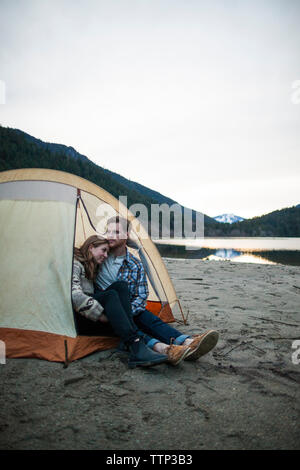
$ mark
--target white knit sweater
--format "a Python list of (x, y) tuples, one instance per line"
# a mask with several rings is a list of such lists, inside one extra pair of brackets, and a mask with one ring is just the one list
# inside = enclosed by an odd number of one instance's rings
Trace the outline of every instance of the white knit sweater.
[(72, 287), (72, 300), (74, 308), (77, 312), (89, 319), (94, 321), (98, 321), (104, 310), (97, 300), (96, 300), (90, 295), (94, 293), (94, 287), (93, 282), (87, 279), (85, 275), (85, 271), (84, 267), (78, 260), (74, 259), (73, 264)]

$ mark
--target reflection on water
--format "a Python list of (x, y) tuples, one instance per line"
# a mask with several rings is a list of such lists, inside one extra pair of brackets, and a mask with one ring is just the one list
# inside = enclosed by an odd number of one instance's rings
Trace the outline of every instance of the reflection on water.
[(276, 264), (295, 265), (300, 266), (300, 251), (288, 250), (257, 250), (253, 251), (249, 250), (245, 251), (233, 249), (218, 249), (204, 248), (192, 250), (190, 249), (186, 250), (185, 246), (179, 245), (156, 244), (158, 250), (163, 257), (207, 260), (221, 260), (219, 261), (229, 260), (233, 262), (241, 262), (265, 264)]
[(234, 250), (228, 249), (219, 249), (214, 253), (202, 259), (207, 260), (228, 260), (236, 262), (258, 263), (263, 264), (277, 264), (277, 263), (257, 254), (251, 253), (245, 253)]

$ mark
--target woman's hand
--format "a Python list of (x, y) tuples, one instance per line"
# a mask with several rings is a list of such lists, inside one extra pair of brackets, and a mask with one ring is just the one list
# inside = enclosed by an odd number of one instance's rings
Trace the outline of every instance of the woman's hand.
[(109, 323), (109, 321), (106, 316), (105, 314), (101, 314), (100, 318), (99, 319), (100, 322), (105, 323)]

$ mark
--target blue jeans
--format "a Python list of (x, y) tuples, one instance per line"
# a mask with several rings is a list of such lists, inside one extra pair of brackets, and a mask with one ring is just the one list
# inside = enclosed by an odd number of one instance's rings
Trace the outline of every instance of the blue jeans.
[[(155, 315), (146, 309), (137, 315), (132, 314), (128, 285), (125, 281), (116, 281), (104, 290), (96, 290), (94, 296), (104, 308), (104, 313), (108, 314), (108, 320), (113, 323), (114, 332), (124, 340), (125, 336), (128, 336), (131, 332), (143, 336), (147, 346), (153, 349), (154, 345), (159, 342), (170, 344), (172, 339), (174, 343), (180, 345), (190, 336), (183, 334), (160, 319)], [(112, 312), (115, 322), (111, 316), (110, 311)], [(128, 321), (125, 321), (124, 315), (127, 317)]]
[(183, 343), (189, 336), (183, 334), (168, 324), (164, 322), (155, 315), (146, 309), (138, 314), (132, 317), (139, 330), (153, 337), (147, 344), (148, 346), (153, 348), (154, 344), (158, 342), (162, 342), (166, 344), (170, 344), (173, 339), (173, 343), (179, 345)]

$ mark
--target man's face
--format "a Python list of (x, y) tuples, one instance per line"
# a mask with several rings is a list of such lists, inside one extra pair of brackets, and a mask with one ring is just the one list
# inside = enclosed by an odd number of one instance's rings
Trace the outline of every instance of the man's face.
[(108, 223), (107, 231), (105, 235), (108, 241), (110, 249), (112, 249), (125, 245), (127, 241), (128, 235), (127, 231), (123, 228), (122, 224), (113, 222), (109, 224)]

